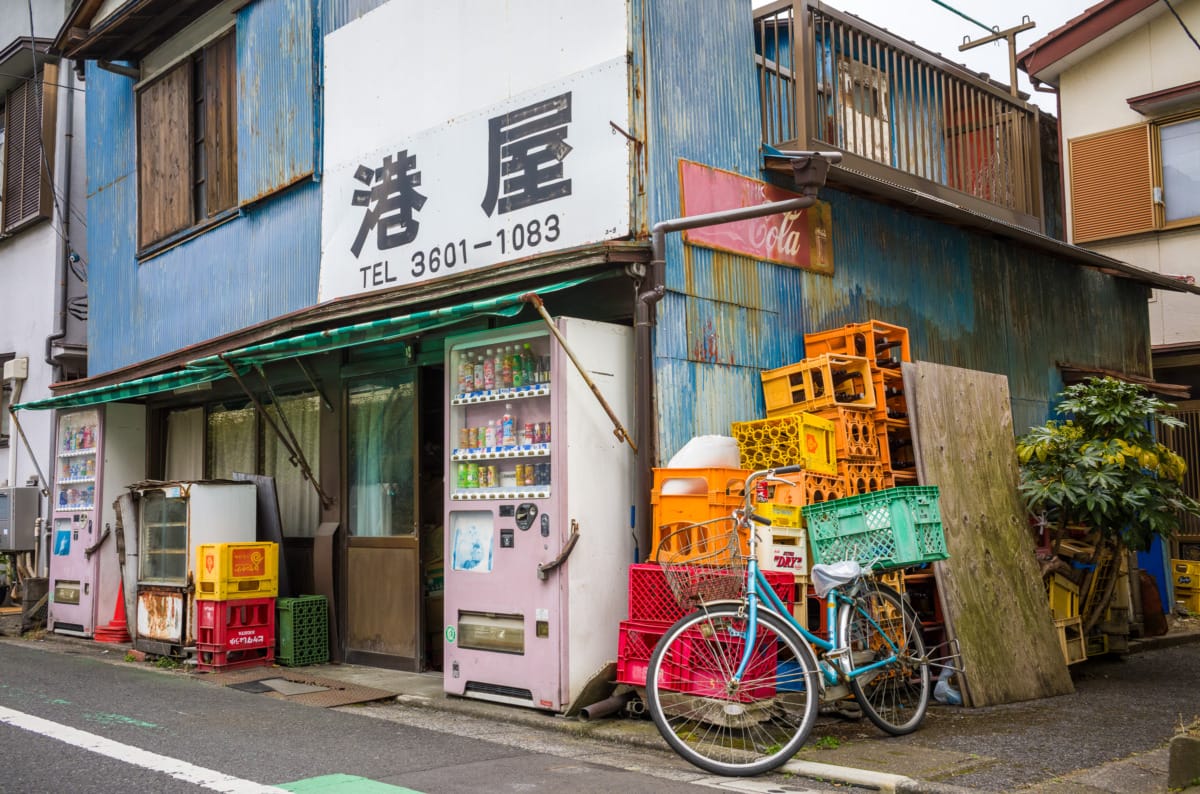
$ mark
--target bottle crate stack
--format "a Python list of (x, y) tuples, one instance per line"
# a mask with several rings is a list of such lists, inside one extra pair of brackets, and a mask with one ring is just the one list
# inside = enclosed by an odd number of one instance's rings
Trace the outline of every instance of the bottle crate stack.
[(874, 423), (878, 462), (884, 469), (884, 476), (892, 485), (915, 485), (917, 481), (913, 445), (907, 405), (904, 394), (901, 363), (912, 361), (907, 328), (874, 320), (849, 325), (839, 328), (805, 335), (806, 356), (846, 355), (865, 358), (869, 363), (873, 395), (870, 416)]
[(197, 668), (202, 671), (220, 672), (234, 669), (272, 664), (275, 657), (276, 635), (276, 597), (278, 593), (278, 545), (270, 542), (203, 544), (197, 547), (196, 614)]

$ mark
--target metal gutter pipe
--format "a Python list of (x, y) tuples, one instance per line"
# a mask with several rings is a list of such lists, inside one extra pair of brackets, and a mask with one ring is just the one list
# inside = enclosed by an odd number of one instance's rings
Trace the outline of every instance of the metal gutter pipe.
[(55, 194), (51, 206), (58, 209), (60, 229), (56, 246), (54, 316), (54, 329), (45, 341), (45, 362), (52, 367), (51, 382), (62, 381), (62, 367), (53, 357), (53, 346), (66, 337), (66, 321), (68, 294), (66, 283), (67, 273), (67, 258), (71, 253), (69, 249), (71, 197), (70, 185), (73, 142), (73, 95), (75, 91), (75, 73), (73, 69), (67, 69), (65, 90), (59, 90), (56, 112), (63, 132), (55, 142), (56, 151), (55, 156), (56, 170), (51, 182)]
[(648, 559), (655, 552), (649, 546), (651, 536), (649, 518), (645, 513), (649, 509), (652, 484), (652, 470), (657, 448), (654, 433), (655, 399), (652, 348), (652, 330), (656, 323), (655, 304), (664, 297), (665, 237), (667, 233), (765, 216), (789, 211), (806, 209), (816, 203), (818, 190), (824, 183), (830, 164), (840, 162), (841, 154), (837, 152), (789, 152), (780, 152), (792, 160), (796, 185), (804, 195), (793, 199), (665, 220), (654, 225), (651, 230), (651, 260), (635, 305), (635, 357), (637, 393), (643, 396), (638, 405), (637, 428), (637, 482), (635, 492), (635, 505), (639, 508), (635, 520), (635, 537), (643, 558)]

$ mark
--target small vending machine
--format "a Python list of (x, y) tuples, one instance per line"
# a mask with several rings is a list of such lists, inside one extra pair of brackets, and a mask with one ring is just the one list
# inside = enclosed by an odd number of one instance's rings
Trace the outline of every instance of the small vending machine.
[[(145, 407), (138, 405), (111, 403), (100, 407), (58, 413), (55, 447), (54, 485), (51, 491), (51, 538), (48, 627), (56, 633), (91, 638), (98, 624), (108, 623), (116, 612), (121, 586), (121, 574), (116, 535), (117, 527), (113, 502), (133, 483), (145, 478), (146, 440)], [(125, 588), (134, 586), (131, 573)]]
[[(447, 341), (447, 449), (444, 587), (444, 688), (447, 693), (559, 712), (568, 710), (594, 675), (615, 658), (619, 626), (627, 610), (626, 571), (634, 556), (631, 514), (635, 461), (631, 448), (617, 437), (608, 415), (546, 325), (539, 323), (461, 336)], [(634, 424), (632, 330), (627, 327), (563, 317), (554, 320), (566, 343), (626, 428)]]
[(253, 481), (212, 481), (148, 483), (139, 488), (139, 550), (136, 592), (136, 637), (133, 643), (138, 650), (166, 656), (180, 656), (196, 642), (196, 591), (204, 587), (197, 566), (198, 549), (209, 544), (248, 543), (256, 540), (257, 522), (257, 487)]

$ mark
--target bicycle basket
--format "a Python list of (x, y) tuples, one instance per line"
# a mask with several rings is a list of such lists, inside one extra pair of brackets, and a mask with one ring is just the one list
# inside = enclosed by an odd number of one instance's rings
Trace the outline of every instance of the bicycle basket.
[(739, 533), (732, 517), (723, 517), (684, 527), (663, 537), (657, 555), (667, 584), (683, 611), (689, 612), (702, 602), (740, 598), (745, 594), (746, 582), (745, 557), (746, 533)]

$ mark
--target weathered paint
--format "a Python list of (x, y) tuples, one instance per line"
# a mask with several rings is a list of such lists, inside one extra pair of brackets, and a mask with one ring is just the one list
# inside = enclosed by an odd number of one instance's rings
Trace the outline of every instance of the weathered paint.
[(238, 70), (238, 195), (240, 204), (255, 200), (316, 171), (316, 127), (314, 123), (314, 50), (314, 0), (263, 0), (239, 10), (237, 24)]
[[(658, 463), (664, 462), (693, 435), (729, 432), (729, 422), (763, 416), (760, 370), (786, 365), (804, 357), (803, 334), (873, 318), (908, 327), (914, 358), (1007, 375), (1017, 432), (1046, 418), (1052, 398), (1062, 389), (1059, 361), (1150, 375), (1146, 289), (976, 231), (929, 219), (867, 198), (826, 188), (820, 196), (831, 204), (835, 271), (831, 277), (685, 245), (677, 233), (666, 236), (666, 298), (659, 304), (654, 353)], [(759, 177), (758, 86), (744, 44), (752, 38), (750, 19), (739, 8), (697, 16), (680, 0), (633, 5), (646, 30), (649, 225), (679, 215), (678, 157)]]
[[(89, 301), (108, 310), (92, 314), (88, 326), (89, 374), (96, 375), (252, 325), (316, 303), (320, 250), (320, 190), (315, 182), (303, 181), (244, 208), (241, 215), (140, 263), (136, 256), (136, 192), (135, 105), (131, 80), (99, 69), (87, 63), (88, 218)], [(254, 190), (288, 182), (287, 168), (303, 168), (301, 153), (307, 151), (311, 170), (313, 155), (312, 97), (302, 97), (278, 70), (255, 83), (252, 93), (239, 98), (239, 141), (254, 140), (239, 156), (239, 182), (244, 175)], [(273, 0), (246, 7), (279, 14), (309, 0)], [(253, 66), (255, 56), (238, 51), (240, 73)], [(266, 25), (266, 18), (253, 17), (247, 22), (255, 31)], [(252, 33), (238, 43), (253, 47), (259, 36)], [(297, 24), (296, 35), (312, 31), (308, 23)], [(294, 125), (287, 120), (302, 117), (308, 120)], [(300, 81), (300, 66), (292, 75)]]
[(137, 637), (175, 644), (181, 643), (183, 630), (185, 594), (181, 588), (162, 588), (139, 586), (137, 596), (136, 625), (137, 623)]

